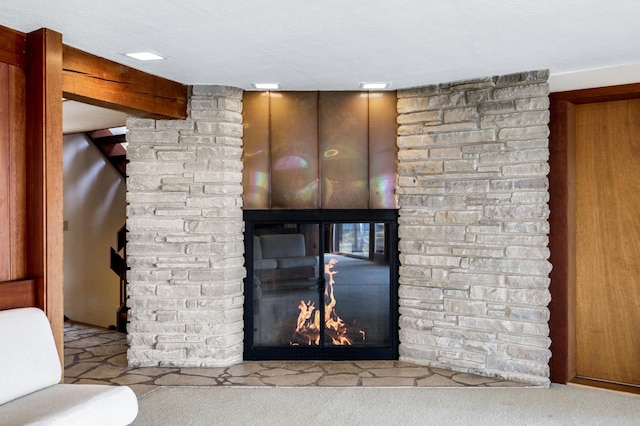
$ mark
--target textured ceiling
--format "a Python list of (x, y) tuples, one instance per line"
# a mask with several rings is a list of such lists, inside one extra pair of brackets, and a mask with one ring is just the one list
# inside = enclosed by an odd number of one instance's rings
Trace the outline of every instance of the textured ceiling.
[[(278, 81), (284, 90), (357, 90), (360, 81), (391, 81), (394, 89), (537, 69), (550, 69), (551, 75), (640, 62), (640, 1), (636, 0), (543, 0), (535, 1), (505, 0), (411, 0), (381, 1), (329, 0), (316, 1), (286, 0), (273, 1), (257, 0), (116, 0), (102, 1), (72, 0), (2, 0), (0, 7), (0, 24), (25, 32), (44, 27), (62, 32), (66, 44), (99, 56), (186, 84), (220, 84), (249, 89), (254, 81)], [(164, 62), (139, 62), (125, 57), (122, 53), (149, 50), (168, 57)]]
[[(298, 0), (108, 0), (2, 0), (0, 7), (0, 25), (27, 32), (46, 27), (62, 33), (64, 43), (93, 54), (185, 84), (218, 84), (250, 89), (253, 81), (279, 81), (283, 90), (357, 90), (361, 81), (386, 81), (395, 89), (538, 69), (550, 69), (552, 83), (574, 73), (587, 70), (612, 69), (614, 74), (603, 81), (617, 83), (616, 75), (637, 80), (640, 64), (640, 0), (620, 0), (605, 2), (601, 0), (405, 0), (387, 1), (324, 0), (320, 1)], [(163, 61), (141, 62), (125, 57), (124, 52), (151, 51), (169, 58)]]

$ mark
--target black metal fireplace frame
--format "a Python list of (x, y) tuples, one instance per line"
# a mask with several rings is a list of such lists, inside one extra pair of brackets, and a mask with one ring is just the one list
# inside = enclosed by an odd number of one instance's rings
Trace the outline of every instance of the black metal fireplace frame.
[(254, 296), (253, 275), (253, 261), (245, 261), (247, 276), (244, 281), (244, 360), (398, 360), (398, 318), (398, 283), (399, 279), (398, 238), (398, 211), (391, 209), (324, 209), (322, 210), (245, 210), (242, 215), (245, 222), (244, 242), (245, 250), (245, 258), (253, 254), (254, 225), (281, 223), (315, 224), (336, 223), (359, 223), (366, 222), (385, 223), (388, 234), (385, 241), (390, 271), (389, 341), (388, 345), (349, 346), (327, 346), (323, 347), (305, 346), (254, 346), (254, 327), (253, 304)]

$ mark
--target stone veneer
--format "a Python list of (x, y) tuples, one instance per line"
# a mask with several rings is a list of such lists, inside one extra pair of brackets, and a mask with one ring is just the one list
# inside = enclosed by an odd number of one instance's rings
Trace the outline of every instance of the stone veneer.
[[(533, 72), (398, 91), (400, 240), (400, 356), (403, 361), (544, 385), (548, 385), (549, 321), (548, 203), (548, 72)], [(128, 118), (128, 249), (130, 313), (128, 358), (130, 366), (226, 366), (242, 361), (243, 247), (243, 227), (241, 206), (242, 90), (227, 87), (195, 86), (192, 90), (187, 121)]]
[(243, 337), (243, 297), (244, 259), (242, 205), (242, 90), (233, 88), (213, 86), (195, 86), (191, 89), (187, 120), (158, 120), (131, 118), (127, 120), (129, 148), (127, 154), (127, 221), (128, 237), (127, 246), (129, 313), (129, 344), (128, 358), (130, 366), (161, 366), (206, 367), (225, 366), (242, 361)]
[(399, 202), (400, 298), (400, 360), (545, 385), (549, 383), (549, 294), (548, 205), (548, 129), (549, 111), (547, 71), (532, 72), (437, 85), (398, 91)]

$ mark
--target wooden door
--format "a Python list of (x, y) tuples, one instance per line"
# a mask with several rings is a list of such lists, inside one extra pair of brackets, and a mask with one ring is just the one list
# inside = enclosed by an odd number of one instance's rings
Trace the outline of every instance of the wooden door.
[(580, 377), (640, 386), (640, 99), (576, 105), (576, 133), (576, 324), (576, 373)]

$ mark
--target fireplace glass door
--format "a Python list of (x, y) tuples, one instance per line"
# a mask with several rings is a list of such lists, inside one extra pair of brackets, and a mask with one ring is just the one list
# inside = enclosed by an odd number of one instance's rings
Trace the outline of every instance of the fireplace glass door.
[(308, 220), (291, 218), (291, 220), (246, 220), (246, 253), (247, 274), (245, 284), (245, 359), (397, 359), (397, 271), (395, 221), (383, 218), (372, 219)]

